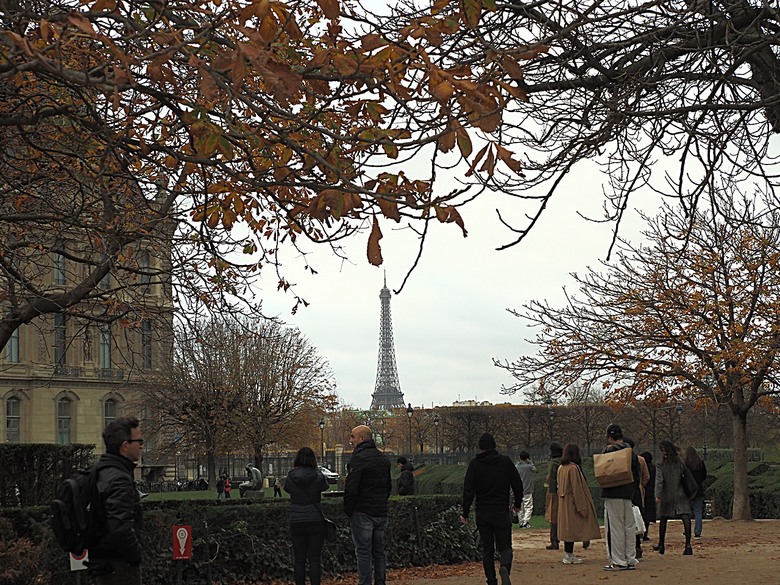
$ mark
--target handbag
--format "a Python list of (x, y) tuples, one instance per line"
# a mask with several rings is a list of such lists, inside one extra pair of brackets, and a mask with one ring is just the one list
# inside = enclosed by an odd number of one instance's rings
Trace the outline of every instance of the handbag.
[(699, 484), (688, 467), (682, 462), (681, 479), (681, 484), (686, 495), (690, 500), (696, 497), (699, 491)]
[(641, 535), (645, 533), (645, 527), (644, 520), (642, 516), (640, 508), (637, 505), (632, 506), (634, 519), (635, 520), (636, 530), (635, 535)]

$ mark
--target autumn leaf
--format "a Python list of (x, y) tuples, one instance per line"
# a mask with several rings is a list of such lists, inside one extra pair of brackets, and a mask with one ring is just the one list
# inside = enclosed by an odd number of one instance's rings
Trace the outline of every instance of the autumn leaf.
[(473, 160), (465, 176), (472, 176), (475, 169), (477, 165), (486, 153), (490, 146), (489, 144), (481, 149), (477, 154)]
[(376, 215), (373, 219), (373, 223), (370, 235), (369, 236), (367, 250), (367, 258), (370, 264), (377, 266), (381, 265), (383, 261), (380, 244), (379, 243), (383, 236), (380, 229)]
[(481, 16), (482, 8), (482, 0), (460, 0), (460, 9), (463, 22), (469, 28), (474, 29), (478, 24)]
[(381, 197), (377, 197), (377, 204), (385, 217), (392, 219), (397, 222), (400, 222), (401, 218), (398, 208), (397, 202), (390, 201)]
[(472, 144), (470, 138), (466, 129), (460, 126), (457, 131), (457, 141), (458, 147), (464, 159), (468, 159), (472, 152)]
[(330, 20), (337, 20), (340, 14), (340, 9), (338, 0), (317, 0), (317, 3), (323, 12), (326, 18)]

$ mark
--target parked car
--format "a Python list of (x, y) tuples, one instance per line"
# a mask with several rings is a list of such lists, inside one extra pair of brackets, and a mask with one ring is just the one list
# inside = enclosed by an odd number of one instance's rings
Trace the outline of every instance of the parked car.
[(336, 484), (339, 478), (339, 474), (334, 472), (323, 466), (319, 466), (319, 470), (322, 472), (329, 484)]

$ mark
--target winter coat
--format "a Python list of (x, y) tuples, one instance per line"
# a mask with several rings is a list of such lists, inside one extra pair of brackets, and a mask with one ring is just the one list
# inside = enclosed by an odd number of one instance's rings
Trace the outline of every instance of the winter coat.
[(690, 469), (693, 476), (696, 480), (699, 487), (698, 491), (694, 497), (705, 497), (704, 486), (704, 482), (707, 476), (707, 471), (705, 463), (702, 460), (702, 467), (698, 469)]
[(525, 496), (533, 494), (534, 490), (534, 474), (537, 470), (535, 465), (530, 461), (521, 461), (516, 466), (523, 485), (523, 495)]
[(476, 499), (475, 508), (478, 522), (481, 514), (493, 516), (504, 512), (509, 517), (510, 488), (512, 490), (514, 506), (520, 508), (522, 504), (523, 485), (518, 472), (510, 458), (499, 454), (494, 448), (477, 454), (475, 458), (469, 463), (464, 480), (462, 516), (468, 518), (471, 505)]
[(326, 478), (318, 469), (310, 467), (295, 467), (288, 473), (283, 489), (290, 494), (289, 519), (291, 524), (295, 523), (314, 522), (322, 521), (323, 517), (321, 502), (321, 493), (329, 488)]
[(660, 517), (671, 517), (679, 515), (691, 515), (690, 501), (684, 490), (682, 483), (683, 463), (679, 461), (663, 461), (656, 466), (656, 475), (655, 492), (656, 498), (660, 498), (659, 511)]
[[(557, 479), (559, 506), (557, 518), (558, 528), (558, 538), (566, 542), (587, 541), (601, 538), (601, 533), (592, 497), (586, 480), (579, 466), (574, 463), (568, 463), (559, 467), (557, 474)], [(579, 513), (585, 512), (585, 518)]]
[[(601, 493), (602, 499), (606, 498), (617, 499), (626, 499), (634, 501), (634, 494), (638, 491), (641, 475), (641, 469), (637, 454), (632, 452), (631, 459), (631, 467), (633, 479), (630, 483), (607, 488), (602, 488)], [(611, 443), (604, 451), (604, 453), (614, 452), (625, 448), (630, 449), (629, 445), (623, 442)]]
[(390, 475), (390, 459), (377, 448), (372, 438), (355, 445), (349, 465), (349, 472), (345, 481), (344, 506), (345, 513), (351, 517), (354, 512), (359, 512), (374, 517), (386, 517), (388, 513), (388, 499), (392, 490), (392, 483)]
[(656, 467), (653, 465), (649, 465), (648, 470), (650, 475), (650, 479), (645, 487), (644, 506), (642, 509), (642, 515), (646, 525), (651, 522), (655, 522), (657, 518), (656, 510), (655, 493)]
[(645, 505), (645, 501), (646, 487), (650, 480), (650, 473), (648, 465), (645, 459), (641, 456), (637, 456), (640, 464), (641, 476), (639, 487), (639, 502), (634, 504), (643, 508)]
[(550, 458), (548, 465), (548, 472), (546, 482), (548, 486), (545, 503), (545, 520), (552, 524), (557, 523), (559, 500), (557, 492), (557, 474), (560, 464), (560, 457)]
[(400, 475), (397, 481), (397, 495), (414, 495), (414, 482), (415, 482), (413, 470), (414, 470), (412, 463), (407, 461), (407, 463), (403, 464)]
[(97, 488), (104, 517), (102, 529), (103, 533), (99, 543), (89, 548), (90, 559), (95, 561), (103, 559), (122, 559), (132, 565), (140, 563), (142, 550), (140, 539), (143, 528), (143, 514), (140, 497), (133, 480), (133, 474), (136, 464), (122, 455), (106, 453), (100, 456), (98, 464), (100, 468), (97, 481)]

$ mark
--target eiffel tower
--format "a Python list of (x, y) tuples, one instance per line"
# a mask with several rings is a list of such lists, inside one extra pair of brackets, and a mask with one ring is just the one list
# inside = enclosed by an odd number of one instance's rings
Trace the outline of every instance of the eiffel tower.
[(371, 410), (389, 410), (405, 407), (403, 394), (400, 389), (400, 385), (395, 358), (390, 305), (391, 294), (386, 285), (386, 275), (384, 285), (380, 292), (381, 307), (380, 330), (379, 349), (375, 389), (372, 397)]

